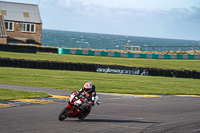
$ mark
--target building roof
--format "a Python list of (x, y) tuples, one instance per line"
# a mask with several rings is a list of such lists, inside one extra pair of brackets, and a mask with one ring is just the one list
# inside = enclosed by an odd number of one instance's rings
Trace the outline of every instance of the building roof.
[(0, 15), (0, 37), (7, 37), (5, 26), (4, 20), (2, 15)]
[(39, 11), (38, 5), (30, 4), (17, 3), (9, 2), (0, 1), (0, 15), (3, 15), (4, 17), (5, 22), (7, 20), (14, 21), (25, 22), (38, 23), (42, 23)]

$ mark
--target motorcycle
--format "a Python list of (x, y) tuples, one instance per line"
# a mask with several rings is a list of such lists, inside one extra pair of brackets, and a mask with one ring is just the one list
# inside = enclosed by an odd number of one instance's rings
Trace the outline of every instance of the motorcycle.
[[(91, 101), (87, 101), (89, 100), (86, 98), (81, 94), (78, 95), (78, 92), (72, 92), (69, 98), (68, 104), (66, 106), (59, 114), (58, 119), (61, 121), (65, 120), (67, 117), (72, 118), (84, 119), (87, 116), (83, 117), (82, 117), (85, 112), (85, 110), (87, 110), (90, 105), (91, 107)], [(97, 102), (99, 98), (100, 97), (96, 96), (94, 102), (94, 104), (98, 104), (99, 106), (99, 103)], [(88, 114), (87, 115), (88, 117)]]

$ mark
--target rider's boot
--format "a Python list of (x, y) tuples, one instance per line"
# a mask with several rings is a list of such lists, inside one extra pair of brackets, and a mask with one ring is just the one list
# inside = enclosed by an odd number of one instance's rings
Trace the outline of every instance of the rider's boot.
[(91, 111), (91, 106), (92, 105), (88, 106), (87, 110), (86, 108), (85, 111), (80, 114), (78, 118), (84, 120), (82, 119), (86, 118)]

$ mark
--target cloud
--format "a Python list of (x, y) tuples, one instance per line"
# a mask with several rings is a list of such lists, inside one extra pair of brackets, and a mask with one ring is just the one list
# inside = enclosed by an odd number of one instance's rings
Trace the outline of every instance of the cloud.
[[(200, 32), (195, 29), (199, 29), (200, 25), (200, 5), (194, 3), (198, 1), (194, 0), (191, 0), (189, 5), (188, 1), (182, 0), (169, 0), (162, 0), (162, 2), (159, 0), (123, 0), (125, 1), (117, 0), (56, 0), (42, 0), (40, 6), (41, 11), (44, 24), (45, 28), (49, 25), (55, 29), (59, 29), (75, 31), (91, 32), (102, 33), (115, 34), (134, 35), (139, 36), (162, 37), (160, 36), (173, 38), (176, 36), (181, 39), (181, 35), (185, 37), (189, 36), (193, 32), (198, 33)], [(56, 20), (52, 20), (52, 15), (53, 17)]]
[[(71, 7), (75, 5), (90, 6), (100, 6), (105, 8), (122, 9), (148, 9), (146, 10), (159, 9), (168, 10), (172, 8), (186, 8), (191, 7), (195, 5), (200, 6), (200, 1), (198, 0), (161, 0), (139, 0), (141, 1), (135, 0), (98, 0), (57, 0), (59, 1), (54, 1), (60, 3), (61, 6), (66, 6), (68, 9), (69, 5), (71, 6)], [(71, 3), (71, 5), (69, 4)]]
[(192, 20), (199, 23), (200, 25), (200, 7), (194, 7), (196, 6), (192, 7), (193, 11), (193, 13), (190, 18)]
[[(52, 8), (56, 13), (57, 12), (59, 12), (59, 15), (64, 17), (72, 17), (91, 20), (104, 21), (108, 22), (110, 19), (111, 23), (113, 21), (117, 21), (121, 22), (125, 24), (127, 23), (134, 22), (133, 24), (137, 25), (148, 24), (146, 25), (152, 24), (152, 25), (160, 23), (170, 25), (170, 23), (181, 22), (189, 22), (194, 23), (195, 21), (198, 22), (200, 21), (200, 9), (199, 7), (181, 8), (175, 8), (177, 5), (179, 0), (172, 0), (176, 2), (174, 2), (166, 0), (162, 0), (163, 3), (159, 2), (161, 0), (141, 0), (143, 1), (139, 2), (136, 0), (124, 0), (123, 2), (120, 0), (85, 0), (56, 0), (58, 1), (50, 0), (42, 0), (46, 3), (51, 3)], [(166, 6), (172, 7), (167, 10), (163, 9), (157, 9), (154, 7), (162, 7), (167, 1), (168, 3)], [(156, 4), (153, 6), (149, 6), (150, 2)], [(53, 5), (57, 5), (57, 8), (54, 8)], [(180, 3), (178, 7), (183, 7)], [(145, 7), (152, 7), (150, 8), (143, 8)], [(48, 6), (48, 8), (51, 8), (49, 5)]]
[[(125, 1), (117, 0), (85, 0), (59, 0), (54, 2), (57, 2), (56, 3), (52, 5), (56, 5), (61, 8), (62, 8), (63, 12), (69, 12), (76, 14), (92, 17), (98, 17), (99, 15), (99, 18), (104, 17), (115, 17), (119, 16), (136, 17), (151, 17), (162, 15), (170, 16), (175, 18), (179, 17), (183, 17), (187, 15), (190, 15), (191, 11), (188, 12), (188, 8), (185, 7), (187, 6), (177, 2), (180, 2), (180, 0), (175, 0), (171, 1), (167, 0), (162, 0), (162, 2), (159, 0), (140, 0), (142, 1), (134, 0), (123, 0)], [(198, 8), (195, 8), (192, 10), (197, 10), (194, 12), (198, 12)], [(53, 0), (44, 0), (47, 1), (53, 2), (53, 1)], [(168, 8), (166, 9), (161, 7), (163, 7), (164, 6)], [(188, 4), (183, 1), (181, 2), (183, 3)], [(163, 8), (161, 9), (158, 8)]]

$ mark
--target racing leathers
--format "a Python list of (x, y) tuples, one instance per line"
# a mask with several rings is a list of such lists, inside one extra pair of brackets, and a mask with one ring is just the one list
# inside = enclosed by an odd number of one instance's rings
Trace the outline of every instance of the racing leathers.
[(84, 93), (83, 95), (90, 101), (91, 101), (92, 105), (91, 103), (92, 107), (94, 105), (94, 101), (96, 96), (96, 90), (94, 85), (92, 85), (92, 90), (90, 92), (86, 92), (84, 87), (81, 88), (78, 92), (79, 94)]
[(79, 116), (80, 119), (85, 118), (90, 112), (93, 105), (94, 107), (94, 103), (96, 95), (96, 90), (94, 85), (92, 85), (92, 88), (90, 92), (86, 92), (84, 87), (81, 88), (78, 92), (79, 94), (84, 93), (83, 96), (87, 98), (89, 102), (90, 101), (91, 101), (91, 105), (87, 106), (85, 109), (85, 111), (80, 115), (82, 116)]

